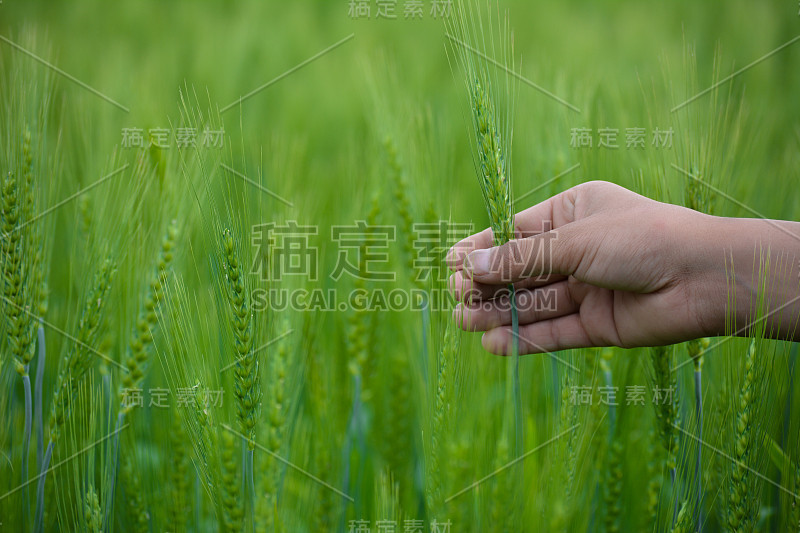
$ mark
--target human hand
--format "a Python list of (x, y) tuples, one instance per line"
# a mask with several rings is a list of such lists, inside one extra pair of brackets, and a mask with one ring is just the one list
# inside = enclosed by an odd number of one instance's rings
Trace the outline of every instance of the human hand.
[(744, 220), (713, 217), (679, 206), (657, 202), (608, 182), (588, 182), (570, 189), (516, 215), (517, 240), (493, 248), (490, 228), (459, 242), (450, 251), (446, 260), (453, 271), (449, 287), (460, 302), (454, 312), (456, 320), (466, 330), (485, 331), (482, 342), (486, 350), (499, 354), (511, 354), (512, 337), (508, 282), (514, 282), (519, 319), (519, 349), (521, 354), (595, 346), (635, 347), (671, 344), (699, 337), (724, 334), (726, 297), (728, 286), (725, 255), (731, 221)]

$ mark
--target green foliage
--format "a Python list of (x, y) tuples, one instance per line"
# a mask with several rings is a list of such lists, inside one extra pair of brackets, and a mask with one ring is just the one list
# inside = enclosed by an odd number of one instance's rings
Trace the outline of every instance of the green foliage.
[[(584, 2), (458, 1), (449, 20), (415, 20), (380, 18), (350, 19), (347, 2), (137, 3), (110, 10), (94, 0), (63, 4), (3, 2), (0, 34), (129, 108), (126, 113), (6, 43), (0, 41), (0, 270), (3, 296), (0, 329), (0, 528), (30, 531), (21, 490), (23, 457), (30, 465), (31, 490), (41, 467), (35, 431), (26, 452), (23, 375), (37, 369), (38, 317), (44, 318), (47, 356), (42, 387), (44, 446), (54, 441), (44, 497), (44, 531), (243, 531), (288, 532), (347, 532), (354, 520), (395, 520), (398, 532), (410, 521), (452, 523), (450, 531), (698, 531), (762, 531), (800, 531), (800, 394), (796, 344), (765, 340), (762, 332), (666, 347), (569, 351), (520, 359), (521, 409), (527, 456), (515, 463), (508, 359), (487, 356), (477, 335), (461, 332), (451, 320), (443, 253), (461, 237), (490, 226), (498, 245), (514, 237), (514, 214), (580, 182), (605, 178), (652, 197), (716, 215), (796, 219), (800, 203), (795, 180), (799, 163), (797, 44), (787, 47), (677, 111), (673, 108), (795, 36), (789, 15), (775, 6), (735, 0), (725, 8), (682, 0), (661, 6), (625, 1), (598, 7)], [(413, 309), (306, 309), (286, 303), (272, 290), (336, 292), (336, 305), (354, 294), (373, 296), (382, 290), (415, 295)], [(278, 232), (261, 244), (256, 227), (286, 228), (292, 223), (316, 229), (301, 249), (313, 251), (318, 274), (272, 275), (287, 260)], [(352, 32), (357, 37), (226, 110), (225, 106)], [(120, 390), (142, 389), (142, 406), (124, 405), (116, 462), (113, 449)], [(344, 258), (333, 229), (365, 222)], [(694, 371), (701, 372), (704, 424), (701, 436), (695, 414)], [(585, 126), (594, 132), (593, 148), (570, 147), (571, 131)], [(600, 128), (618, 128), (619, 149), (596, 147)], [(395, 238), (378, 251), (369, 244), (383, 224), (395, 228)], [(626, 128), (645, 128), (645, 147), (625, 147)], [(121, 146), (122, 129), (142, 128), (143, 146)], [(653, 146), (654, 129), (673, 129), (673, 148)], [(222, 147), (202, 143), (206, 131), (224, 130)], [(252, 507), (246, 483), (248, 452), (254, 454)], [(164, 148), (148, 130), (168, 126), (172, 136)], [(194, 145), (177, 145), (179, 128), (198, 132)], [(611, 375), (618, 405), (602, 403)], [(329, 275), (342, 260), (353, 267), (338, 279)], [(628, 404), (633, 386), (644, 388), (643, 402)], [(394, 280), (374, 280), (375, 264)], [(422, 277), (426, 253), (434, 277)], [(447, 35), (498, 61), (499, 67)], [(750, 276), (739, 264), (730, 275)]]
[(65, 422), (70, 413), (71, 402), (84, 378), (95, 360), (97, 352), (96, 348), (101, 331), (102, 318), (108, 304), (107, 300), (115, 271), (114, 263), (107, 258), (101, 265), (84, 300), (83, 310), (77, 328), (77, 335), (60, 364), (52, 405), (49, 422), (50, 433), (49, 437), (51, 441), (56, 441)]

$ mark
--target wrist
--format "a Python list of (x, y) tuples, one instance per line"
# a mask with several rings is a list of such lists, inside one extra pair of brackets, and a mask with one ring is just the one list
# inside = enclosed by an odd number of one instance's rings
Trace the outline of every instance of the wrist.
[(767, 337), (791, 338), (796, 335), (795, 326), (800, 315), (800, 280), (798, 266), (800, 255), (800, 223), (759, 219), (727, 218), (701, 215), (702, 224), (698, 228), (697, 270), (695, 283), (702, 306), (698, 315), (706, 318), (701, 325), (706, 335), (746, 335), (751, 333), (755, 326), (763, 325)]
[(712, 216), (690, 210), (691, 217), (681, 217), (681, 224), (687, 224), (688, 230), (685, 238), (680, 244), (686, 251), (684, 255), (686, 263), (681, 266), (686, 278), (690, 314), (695, 318), (701, 337), (725, 335), (730, 284), (730, 267), (732, 255), (738, 256), (741, 243), (736, 237), (738, 231), (731, 222), (733, 219)]

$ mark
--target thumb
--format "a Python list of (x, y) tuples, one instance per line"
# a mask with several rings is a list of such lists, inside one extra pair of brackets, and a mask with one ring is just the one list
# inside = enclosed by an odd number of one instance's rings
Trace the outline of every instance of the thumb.
[(467, 276), (478, 282), (496, 285), (510, 283), (533, 277), (544, 277), (552, 274), (563, 275), (570, 275), (574, 273), (586, 248), (586, 232), (581, 232), (577, 221), (556, 229), (529, 237), (512, 240), (503, 245), (471, 252), (464, 261), (464, 270)]

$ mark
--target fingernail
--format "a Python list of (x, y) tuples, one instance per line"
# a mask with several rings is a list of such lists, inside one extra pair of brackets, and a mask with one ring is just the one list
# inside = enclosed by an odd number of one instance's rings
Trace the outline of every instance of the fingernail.
[(490, 250), (477, 250), (470, 253), (466, 258), (465, 267), (468, 271), (474, 275), (482, 276), (488, 274), (490, 269)]

